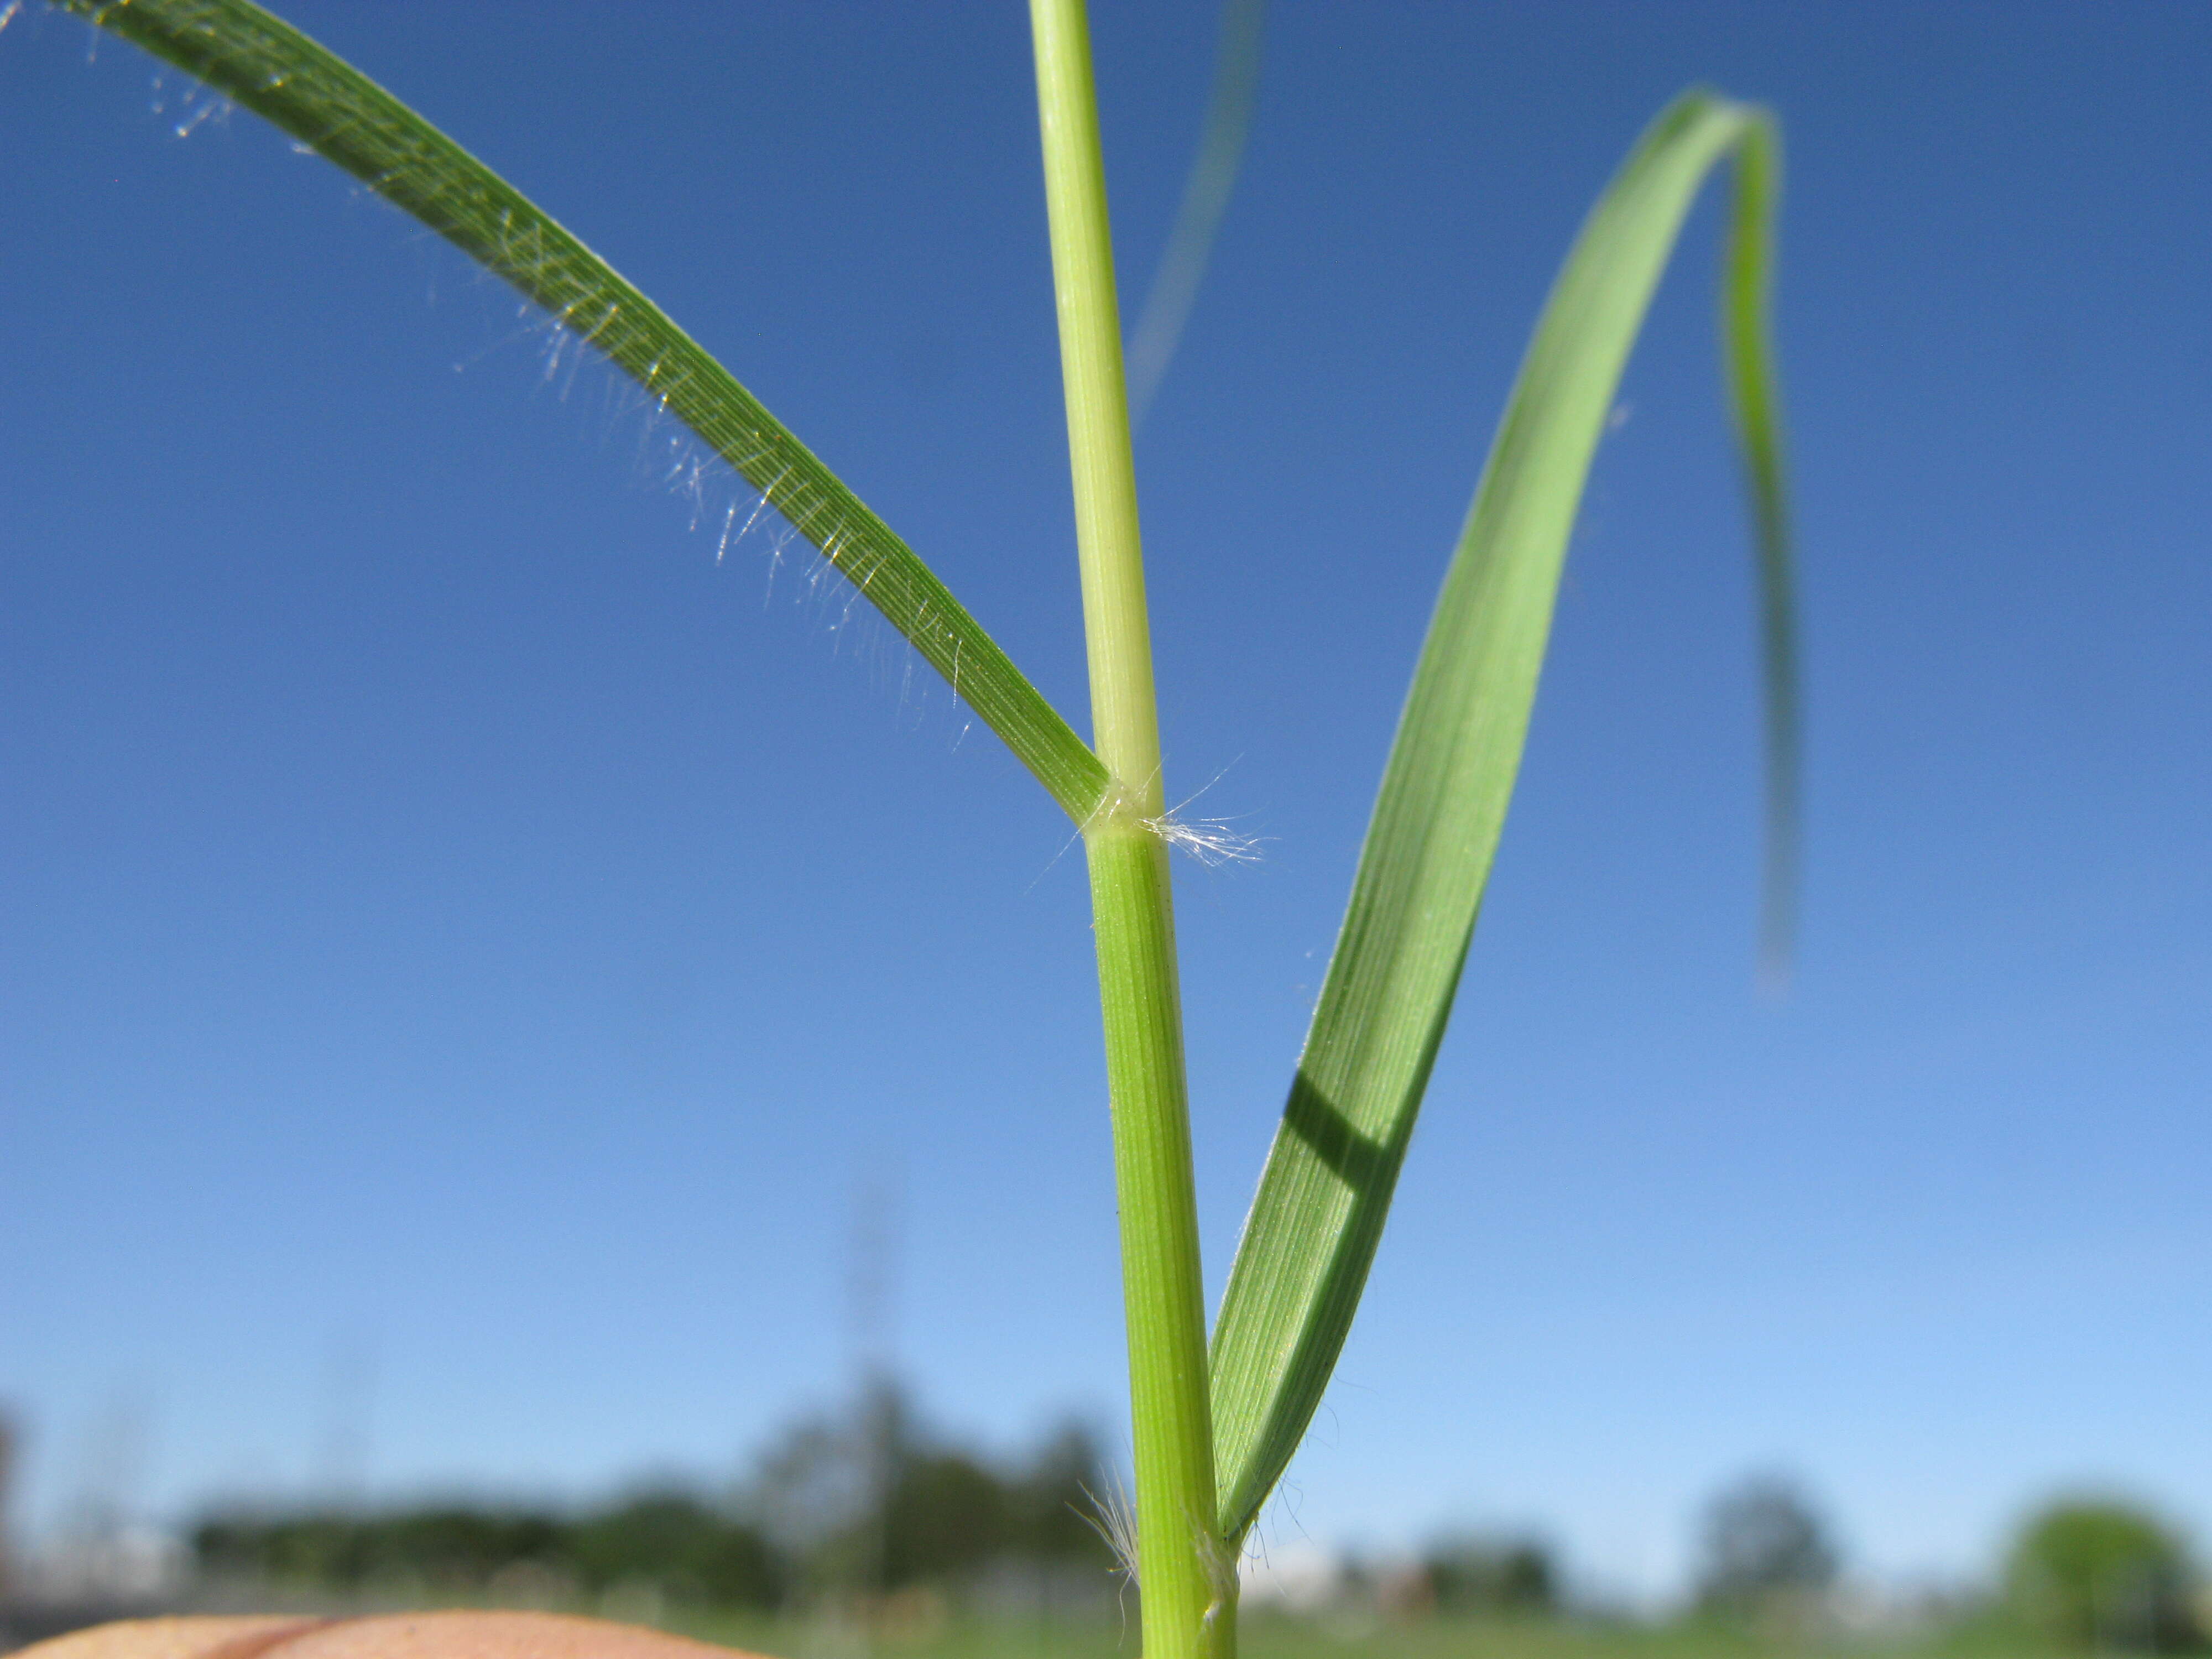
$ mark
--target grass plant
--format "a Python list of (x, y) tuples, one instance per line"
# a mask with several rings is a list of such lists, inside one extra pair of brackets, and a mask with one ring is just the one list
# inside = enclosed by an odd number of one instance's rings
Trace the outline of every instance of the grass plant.
[[(59, 0), (275, 123), (482, 263), (646, 389), (828, 558), (1000, 738), (1078, 826), (1089, 859), (1121, 1215), (1144, 1650), (1153, 1659), (1221, 1659), (1237, 1650), (1236, 1565), (1243, 1540), (1307, 1429), (1352, 1324), (1449, 1011), (1517, 772), (1570, 532), (1592, 457), (1650, 301), (1703, 179), (1722, 161), (1735, 164), (1720, 319), (1725, 369), (1745, 463), (1762, 598), (1769, 784), (1765, 959), (1778, 966), (1788, 951), (1796, 808), (1796, 711), (1783, 454), (1767, 318), (1779, 165), (1774, 125), (1762, 111), (1699, 90), (1685, 93), (1653, 121), (1584, 223), (1541, 314), (1449, 564), (1389, 759), (1341, 929), (1215, 1328), (1206, 1332), (1194, 1194), (1170, 860), (1182, 831), (1165, 807), (1119, 309), (1084, 0), (1031, 0), (1038, 94), (1089, 659), (1092, 740), (1086, 744), (908, 545), (691, 337), (560, 224), (365, 76), (246, 0)], [(1186, 206), (1183, 264), (1141, 335), (1146, 387), (1154, 385), (1195, 285), (1249, 111), (1257, 9), (1233, 0), (1207, 149)]]

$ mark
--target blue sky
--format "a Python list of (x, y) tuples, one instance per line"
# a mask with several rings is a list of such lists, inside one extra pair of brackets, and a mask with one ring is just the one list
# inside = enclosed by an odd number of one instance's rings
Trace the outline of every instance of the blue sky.
[[(1455, 1522), (1544, 1528), (1589, 1583), (1650, 1594), (1679, 1583), (1698, 1504), (1747, 1468), (1793, 1469), (1830, 1509), (1856, 1569), (1882, 1577), (1979, 1571), (2024, 1504), (2069, 1482), (2116, 1483), (2212, 1533), (2207, 1094), (2212, 1094), (2212, 115), (2201, 94), (2212, 19), (2199, 7), (1323, 6), (1275, 6), (1248, 163), (1185, 343), (1139, 444), (1170, 789), (1266, 840), (1259, 866), (1179, 877), (1202, 1225), (1217, 1293), (1328, 950), (1411, 656), (1522, 343), (1574, 226), (1644, 121), (1692, 80), (1775, 105), (1790, 146), (1780, 324), (1801, 509), (1808, 723), (1805, 925), (1788, 995), (1756, 988), (1757, 726), (1741, 515), (1711, 359), (1712, 204), (1699, 210), (1637, 354), (1579, 525), (1520, 793), (1389, 1237), (1335, 1386), (1267, 1535), (1389, 1548)], [(720, 560), (611, 374), (541, 374), (542, 333), (459, 258), (245, 113), (208, 118), (134, 52), (31, 6), (0, 37), (0, 1389), (33, 1430), (21, 1521), (51, 1525), (134, 1424), (133, 1504), (169, 1517), (219, 1492), (307, 1492), (332, 1474), (332, 1420), (366, 1423), (349, 1468), (385, 1494), (448, 1486), (585, 1494), (657, 1466), (728, 1474), (773, 1426), (849, 1381), (854, 1209), (896, 1193), (895, 1352), (940, 1423), (1007, 1447), (1069, 1410), (1112, 1425), (1123, 1409), (1113, 1213), (1082, 869), (1050, 803), (889, 632), (757, 534)], [(1055, 701), (1081, 714), (1080, 635), (1025, 30), (1016, 6), (348, 6), (287, 10), (509, 176), (665, 305), (914, 544)], [(1211, 67), (1208, 9), (1133, 3), (1095, 19), (1114, 207), (1131, 308), (1170, 223)]]

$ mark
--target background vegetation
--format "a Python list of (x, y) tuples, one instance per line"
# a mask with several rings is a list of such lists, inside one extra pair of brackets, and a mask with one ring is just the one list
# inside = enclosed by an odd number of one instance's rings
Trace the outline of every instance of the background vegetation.
[(226, 1507), (204, 1517), (191, 1531), (193, 1559), (204, 1577), (295, 1590), (531, 1601), (561, 1605), (609, 1600), (653, 1616), (666, 1607), (769, 1610), (873, 1601), (922, 1585), (1001, 1603), (1104, 1607), (1113, 1554), (1091, 1517), (1112, 1480), (1088, 1431), (1072, 1423), (1053, 1432), (1024, 1458), (994, 1460), (930, 1435), (895, 1385), (877, 1383), (848, 1412), (799, 1421), (761, 1451), (750, 1478), (722, 1493), (680, 1480), (653, 1484), (591, 1507), (444, 1502), (377, 1509)]
[[(1088, 1429), (1066, 1422), (1016, 1456), (992, 1456), (933, 1431), (905, 1391), (881, 1376), (844, 1408), (793, 1421), (756, 1452), (744, 1479), (721, 1486), (670, 1478), (586, 1506), (453, 1501), (375, 1508), (228, 1506), (204, 1516), (191, 1535), (200, 1593), (308, 1605), (515, 1604), (612, 1613), (731, 1644), (793, 1655), (883, 1650), (944, 1656), (1135, 1652), (1138, 1591), (1123, 1578), (1105, 1520), (1121, 1478)], [(2060, 1495), (2022, 1518), (1984, 1583), (1902, 1593), (1853, 1578), (1848, 1551), (1814, 1493), (1784, 1473), (1759, 1470), (1716, 1491), (1696, 1521), (1697, 1567), (1692, 1594), (1671, 1612), (1633, 1613), (1577, 1577), (1551, 1540), (1511, 1530), (1442, 1532), (1408, 1558), (1339, 1559), (1288, 1595), (1264, 1571), (1248, 1592), (1247, 1649), (1260, 1655), (1482, 1654), (1492, 1659), (1662, 1659), (1870, 1652), (1948, 1659), (2201, 1651), (2212, 1606), (2185, 1536), (2154, 1511), (2121, 1495)]]

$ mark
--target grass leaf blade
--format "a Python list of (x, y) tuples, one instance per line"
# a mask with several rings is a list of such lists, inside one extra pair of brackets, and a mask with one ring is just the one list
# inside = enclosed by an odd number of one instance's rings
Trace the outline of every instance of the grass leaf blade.
[(1079, 823), (1087, 821), (1105, 793), (1106, 770), (1088, 747), (913, 550), (715, 360), (573, 234), (419, 115), (326, 49), (246, 0), (60, 0), (63, 8), (123, 37), (252, 110), (361, 180), (506, 281), (626, 372), (731, 466), (827, 557), (944, 678)]
[(1778, 137), (1771, 120), (1759, 118), (1747, 125), (1735, 149), (1735, 184), (1722, 288), (1721, 334), (1725, 377), (1747, 486), (1759, 579), (1763, 685), (1765, 703), (1766, 839), (1761, 934), (1763, 969), (1771, 983), (1784, 979), (1793, 949), (1799, 860), (1801, 720), (1793, 568), (1781, 403), (1771, 331), (1774, 236), (1781, 168)]
[(1775, 151), (1763, 112), (1693, 91), (1668, 107), (1644, 134), (1586, 222), (1546, 305), (1484, 470), (1415, 672), (1364, 845), (1351, 899), (1279, 1132), (1247, 1223), (1210, 1348), (1221, 1534), (1241, 1540), (1304, 1436), (1351, 1326), (1449, 1010), (1520, 762), (1565, 555), (1589, 464), (1650, 300), (1705, 173), (1730, 150), (1747, 159), (1735, 222), (1725, 316), (1731, 382), (1751, 479), (1765, 604), (1770, 755), (1779, 757), (1769, 826), (1793, 824), (1795, 717), (1790, 618), (1778, 434), (1765, 313)]
[(1237, 180), (1251, 123), (1260, 72), (1265, 0), (1225, 0), (1205, 125), (1171, 232), (1128, 342), (1127, 374), (1132, 426), (1140, 427), (1179, 345), (1211, 258), (1214, 241)]

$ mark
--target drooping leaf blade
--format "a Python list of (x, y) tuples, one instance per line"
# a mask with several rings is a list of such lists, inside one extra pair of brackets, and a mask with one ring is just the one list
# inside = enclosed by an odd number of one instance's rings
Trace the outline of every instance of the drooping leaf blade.
[(1182, 339), (1212, 255), (1212, 246), (1237, 178), (1251, 123), (1260, 74), (1265, 0), (1224, 0), (1214, 72), (1200, 147), (1187, 179), (1177, 215), (1129, 339), (1127, 352), (1127, 382), (1131, 424), (1140, 428)]
[(1771, 331), (1774, 235), (1780, 180), (1779, 138), (1771, 120), (1748, 125), (1735, 149), (1735, 186), (1721, 294), (1721, 329), (1724, 372), (1752, 514), (1759, 582), (1766, 779), (1765, 875), (1761, 927), (1763, 968), (1771, 983), (1784, 978), (1794, 947), (1800, 813), (1800, 714), (1793, 571), (1784, 431)]
[[(1648, 304), (1705, 175), (1723, 155), (1736, 155), (1738, 188), (1723, 300), (1725, 359), (1753, 506), (1769, 717), (1769, 906), (1785, 905), (1793, 884), (1796, 731), (1793, 630), (1778, 416), (1766, 314), (1777, 167), (1771, 123), (1762, 112), (1694, 90), (1673, 103), (1647, 130), (1585, 222), (1539, 319), (1447, 574), (1395, 736), (1346, 912), (1279, 1128), (1243, 1235), (1210, 1348), (1221, 1534), (1241, 1540), (1304, 1434), (1340, 1353), (1364, 1284), (1451, 1005), (1518, 769), (1565, 556), (1590, 461)], [(1770, 910), (1769, 948), (1787, 937)]]
[(1106, 770), (1087, 746), (915, 553), (711, 356), (567, 229), (416, 113), (325, 48), (246, 0), (58, 0), (63, 8), (132, 42), (242, 104), (353, 175), (503, 279), (625, 372), (757, 490), (871, 601), (1028, 768), (1078, 823), (1087, 821), (1105, 793)]

